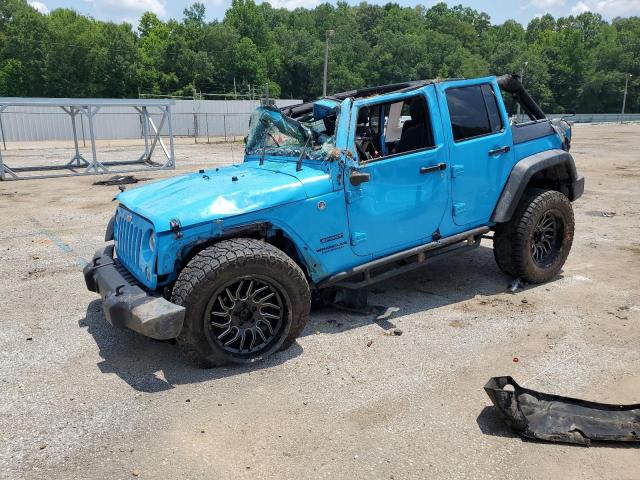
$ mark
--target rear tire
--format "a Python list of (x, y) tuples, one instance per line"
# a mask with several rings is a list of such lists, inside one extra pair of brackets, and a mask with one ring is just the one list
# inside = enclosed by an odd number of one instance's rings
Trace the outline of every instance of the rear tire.
[(509, 222), (497, 226), (494, 235), (494, 256), (500, 269), (509, 276), (521, 278), (530, 283), (545, 283), (559, 274), (570, 252), (574, 236), (575, 224), (573, 210), (569, 199), (562, 193), (550, 190), (530, 189), (525, 192), (512, 218)]
[(517, 276), (513, 263), (512, 242), (511, 222), (504, 224), (500, 224), (496, 226), (493, 238), (493, 248), (494, 258), (501, 271), (507, 275), (513, 277)]
[(292, 345), (308, 321), (311, 298), (308, 282), (299, 266), (284, 253), (272, 245), (253, 239), (234, 239), (220, 242), (203, 250), (194, 257), (181, 272), (173, 289), (172, 302), (186, 308), (184, 325), (177, 341), (187, 358), (199, 366), (207, 368), (232, 363), (251, 363), (262, 359), (279, 350), (285, 349)]

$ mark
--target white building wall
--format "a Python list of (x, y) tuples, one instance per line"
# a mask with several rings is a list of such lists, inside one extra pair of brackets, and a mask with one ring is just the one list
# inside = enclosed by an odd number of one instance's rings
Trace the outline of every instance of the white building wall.
[[(243, 136), (247, 134), (250, 115), (259, 104), (259, 101), (218, 101), (204, 100), (200, 101), (178, 100), (172, 108), (172, 123), (174, 136), (194, 136), (196, 129), (199, 137)], [(7, 107), (0, 116), (2, 131), (5, 141), (31, 141), (64, 140), (73, 139), (71, 117), (59, 107)], [(97, 139), (129, 139), (140, 138), (142, 126), (141, 117), (132, 107), (103, 107), (94, 118), (94, 131)], [(89, 126), (86, 116), (78, 114), (75, 119), (79, 141), (89, 138)], [(149, 111), (155, 124), (159, 126), (161, 115), (156, 108), (150, 106)], [(282, 107), (302, 103), (302, 100), (276, 100), (276, 105)], [(161, 133), (167, 134), (166, 123)]]

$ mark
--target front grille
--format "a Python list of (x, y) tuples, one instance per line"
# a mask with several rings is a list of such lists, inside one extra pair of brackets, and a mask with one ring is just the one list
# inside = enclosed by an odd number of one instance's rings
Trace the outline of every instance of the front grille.
[(119, 258), (125, 265), (130, 267), (138, 264), (139, 260), (143, 231), (131, 221), (127, 221), (124, 214), (116, 217), (117, 224), (116, 228), (117, 234), (117, 253)]
[(114, 259), (114, 266), (117, 272), (123, 277), (125, 281), (131, 285), (137, 286), (142, 288), (143, 286), (130, 272), (121, 262), (119, 258)]
[(147, 265), (142, 255), (143, 245), (143, 239), (152, 226), (147, 220), (120, 206), (116, 212), (116, 216), (114, 229), (116, 244), (116, 254), (121, 264), (136, 278), (141, 282), (147, 285), (150, 281), (149, 274), (153, 271), (152, 264)]

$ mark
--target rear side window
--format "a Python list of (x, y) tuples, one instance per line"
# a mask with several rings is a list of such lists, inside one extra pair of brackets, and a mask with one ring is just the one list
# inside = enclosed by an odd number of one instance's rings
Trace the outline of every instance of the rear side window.
[(446, 95), (453, 134), (455, 141), (460, 141), (501, 131), (504, 127), (493, 89), (489, 84), (465, 87), (447, 89)]

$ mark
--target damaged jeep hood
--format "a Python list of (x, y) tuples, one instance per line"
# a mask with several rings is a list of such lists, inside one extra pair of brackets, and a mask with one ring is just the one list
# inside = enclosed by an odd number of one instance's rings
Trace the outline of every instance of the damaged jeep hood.
[(306, 166), (299, 172), (295, 172), (295, 163), (287, 162), (265, 162), (263, 166), (256, 162), (248, 162), (240, 165), (234, 165), (173, 178), (157, 182), (124, 192), (117, 196), (117, 200), (128, 209), (152, 222), (156, 231), (161, 232), (169, 230), (171, 221), (177, 219), (183, 227), (235, 216), (301, 200), (332, 191), (332, 184), (329, 175), (324, 171)]

